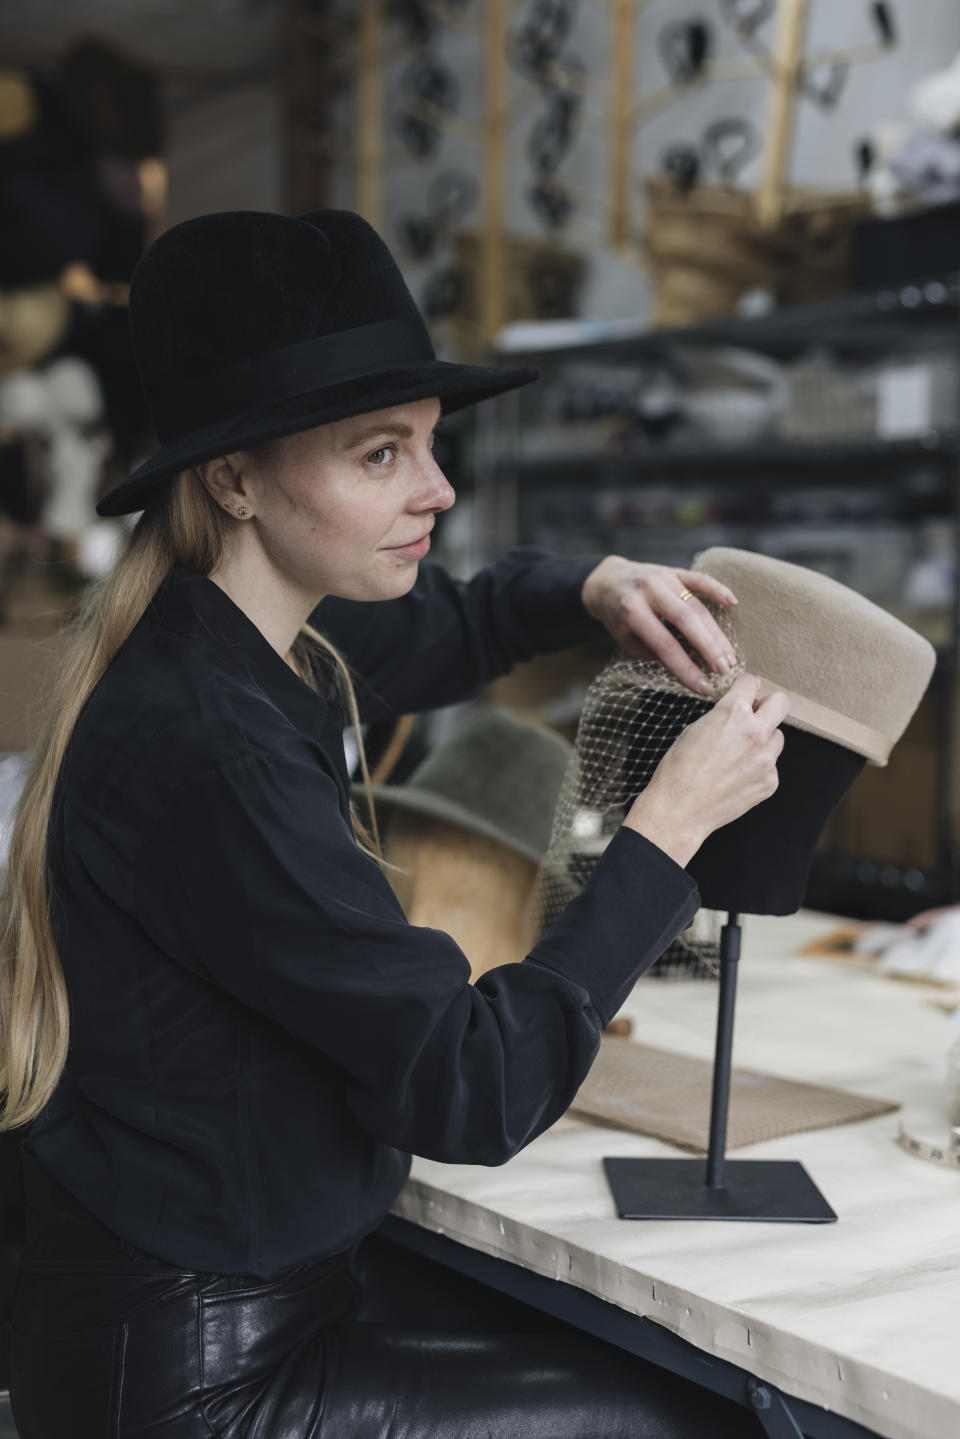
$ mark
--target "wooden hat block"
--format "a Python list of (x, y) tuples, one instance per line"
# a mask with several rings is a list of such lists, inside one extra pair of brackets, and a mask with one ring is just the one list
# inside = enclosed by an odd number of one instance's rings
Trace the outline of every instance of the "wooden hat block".
[(384, 845), (385, 858), (402, 872), (389, 868), (385, 871), (410, 924), (444, 930), (457, 942), (470, 962), (471, 982), (502, 963), (522, 961), (536, 939), (536, 922), (529, 902), (538, 869), (533, 861), (492, 839), (427, 815), (399, 812), (392, 815)]

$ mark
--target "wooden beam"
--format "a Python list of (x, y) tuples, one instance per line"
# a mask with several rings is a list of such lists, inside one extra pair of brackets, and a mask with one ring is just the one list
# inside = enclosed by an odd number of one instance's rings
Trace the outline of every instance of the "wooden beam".
[(761, 178), (755, 194), (755, 211), (758, 222), (764, 229), (773, 229), (780, 223), (784, 210), (784, 194), (787, 187), (797, 101), (798, 85), (804, 62), (803, 52), (808, 14), (808, 0), (779, 0), (772, 57), (773, 77), (769, 83), (765, 142), (761, 160)]
[(382, 0), (365, 0), (360, 10), (357, 59), (358, 63), (357, 92), (358, 119), (356, 161), (356, 209), (379, 233), (383, 221), (384, 115), (384, 13)]
[(636, 0), (611, 0), (610, 31), (610, 195), (610, 245), (619, 250), (627, 244), (630, 230), (630, 185), (632, 170), (635, 47), (636, 37)]
[(479, 272), (479, 300), (480, 332), (483, 345), (489, 347), (496, 334), (506, 321), (507, 283), (506, 209), (507, 125), (507, 68), (506, 45), (509, 17), (509, 0), (486, 0), (484, 15), (485, 21), (483, 188), (484, 201)]

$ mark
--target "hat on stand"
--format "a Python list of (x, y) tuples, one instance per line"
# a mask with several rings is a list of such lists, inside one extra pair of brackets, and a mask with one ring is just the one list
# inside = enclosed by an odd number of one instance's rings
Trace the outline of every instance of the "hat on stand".
[(293, 217), (268, 212), (234, 211), (196, 217), (168, 229), (144, 253), (131, 277), (130, 324), (137, 367), (161, 448), (99, 502), (98, 514), (109, 517), (143, 509), (167, 479), (186, 467), (267, 440), (351, 416), (423, 398), (438, 397), (445, 414), (536, 380), (540, 370), (469, 365), (437, 360), (426, 324), (386, 243), (364, 218), (348, 210), (328, 209)]
[(577, 891), (637, 795), (645, 789), (663, 755), (686, 726), (707, 712), (742, 671), (759, 678), (761, 696), (782, 689), (790, 699), (775, 794), (709, 836), (686, 867), (699, 886), (702, 905), (710, 909), (747, 914), (790, 914), (802, 905), (816, 844), (831, 813), (866, 763), (883, 766), (920, 702), (935, 668), (936, 653), (929, 641), (857, 592), (810, 569), (749, 551), (714, 546), (695, 557), (693, 568), (724, 582), (739, 598), (736, 607), (704, 602), (730, 640), (738, 662), (730, 676), (716, 680), (714, 700), (695, 695), (661, 664), (616, 657), (588, 688), (573, 756), (561, 794), (549, 849), (541, 867), (538, 890), (542, 926), (550, 925)]
[(738, 606), (724, 612), (724, 624), (746, 670), (760, 680), (761, 697), (775, 689), (786, 692), (791, 702), (786, 724), (837, 743), (875, 765), (884, 767), (928, 686), (937, 659), (933, 646), (911, 628), (857, 592), (811, 569), (757, 553), (717, 546), (697, 554), (692, 567), (721, 581), (737, 594)]

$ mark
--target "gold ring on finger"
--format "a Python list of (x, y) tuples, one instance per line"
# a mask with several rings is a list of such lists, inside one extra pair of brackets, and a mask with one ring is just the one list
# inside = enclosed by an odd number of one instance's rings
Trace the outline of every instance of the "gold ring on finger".
[(685, 601), (692, 597), (693, 597), (693, 592), (686, 588), (679, 596), (680, 601)]

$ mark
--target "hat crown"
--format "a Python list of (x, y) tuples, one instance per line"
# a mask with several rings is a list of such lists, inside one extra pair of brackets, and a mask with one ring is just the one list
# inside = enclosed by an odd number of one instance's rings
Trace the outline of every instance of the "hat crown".
[(429, 334), (403, 276), (384, 241), (367, 221), (355, 212), (331, 209), (294, 217), (259, 211), (231, 211), (191, 218), (163, 233), (143, 254), (131, 281), (130, 320), (134, 350), (146, 399), (155, 418), (165, 395), (192, 380), (207, 377), (300, 343), (389, 319), (400, 319), (413, 327), (421, 353), (433, 355)]
[(330, 209), (292, 217), (264, 211), (235, 211), (195, 217), (164, 232), (144, 253), (131, 280), (130, 325), (135, 359), (160, 448), (98, 502), (97, 513), (106, 517), (142, 510), (176, 474), (206, 460), (359, 414), (439, 397), (444, 415), (537, 379), (540, 371), (464, 364), (437, 359), (426, 324), (386, 243), (363, 217), (351, 211)]
[[(925, 638), (860, 593), (817, 571), (755, 552), (717, 546), (697, 554), (692, 566), (730, 586), (740, 602), (722, 616), (749, 672), (833, 714), (839, 725), (821, 716), (805, 719), (802, 706), (789, 714), (787, 721), (856, 750), (875, 763), (885, 763), (886, 753), (901, 736), (925, 692), (936, 663), (936, 651)], [(862, 737), (844, 725), (843, 719), (863, 728)]]
[(538, 862), (548, 846), (556, 801), (573, 748), (554, 730), (520, 721), (507, 711), (496, 707), (467, 721), (449, 739), (430, 752), (402, 785), (378, 788), (378, 797), (407, 810), (458, 824), (493, 838)]

